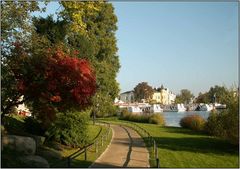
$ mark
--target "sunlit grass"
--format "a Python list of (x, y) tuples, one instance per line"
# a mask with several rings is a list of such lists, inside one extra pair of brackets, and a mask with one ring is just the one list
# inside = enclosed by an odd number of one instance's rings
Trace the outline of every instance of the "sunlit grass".
[[(112, 136), (112, 133), (110, 129), (110, 134), (106, 141), (105, 139), (103, 143), (103, 147), (101, 143), (101, 136), (105, 134), (107, 131), (107, 127), (105, 126), (95, 125), (89, 124), (88, 129), (89, 143), (91, 143), (97, 138), (95, 137), (100, 138), (98, 142), (98, 151), (96, 154), (96, 145), (91, 146), (91, 148), (87, 149), (87, 158), (85, 161), (85, 154), (83, 153), (77, 157), (71, 160), (71, 167), (89, 167), (101, 154), (106, 148), (109, 144)], [(67, 158), (69, 156), (78, 150), (80, 149), (76, 148), (73, 148), (71, 149), (65, 148), (61, 151), (59, 151), (59, 152), (63, 158), (61, 161), (54, 159), (47, 159), (49, 160), (51, 164), (50, 167), (68, 167)], [(101, 132), (99, 136), (99, 134), (100, 130)], [(101, 130), (102, 127), (102, 132)]]
[[(163, 127), (153, 124), (135, 123), (148, 131), (154, 138), (158, 146), (158, 154), (160, 161), (160, 167), (173, 168), (220, 168), (239, 168), (239, 156), (238, 147), (231, 144), (224, 140), (217, 138), (209, 136), (205, 134), (193, 131), (186, 129), (175, 127)], [(124, 122), (119, 120), (113, 119), (105, 119), (106, 121), (111, 122), (120, 123), (124, 124)], [(154, 167), (155, 163), (150, 161), (151, 166)]]

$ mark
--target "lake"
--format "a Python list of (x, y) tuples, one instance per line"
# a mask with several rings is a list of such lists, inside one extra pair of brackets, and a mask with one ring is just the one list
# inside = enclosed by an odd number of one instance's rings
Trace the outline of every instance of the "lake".
[(205, 119), (207, 119), (209, 115), (210, 112), (204, 111), (192, 111), (187, 112), (163, 112), (164, 118), (165, 116), (166, 126), (169, 126), (180, 127), (179, 123), (182, 118), (188, 115), (197, 114), (201, 116)]

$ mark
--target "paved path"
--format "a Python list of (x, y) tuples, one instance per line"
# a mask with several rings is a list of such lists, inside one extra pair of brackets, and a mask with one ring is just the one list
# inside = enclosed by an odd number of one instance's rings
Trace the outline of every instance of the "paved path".
[(110, 168), (119, 167), (150, 167), (149, 162), (149, 154), (147, 148), (146, 148), (143, 140), (139, 134), (130, 128), (126, 127), (122, 127), (118, 125), (111, 125), (113, 131), (113, 135), (112, 140), (109, 146), (101, 156), (97, 159), (93, 165), (90, 166), (93, 168), (103, 168), (112, 167)]

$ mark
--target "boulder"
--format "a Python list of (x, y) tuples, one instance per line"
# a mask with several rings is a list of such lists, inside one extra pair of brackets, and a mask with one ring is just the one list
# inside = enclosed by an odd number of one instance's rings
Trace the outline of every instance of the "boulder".
[(19, 158), (25, 167), (38, 168), (49, 168), (49, 164), (48, 161), (40, 156), (33, 155), (29, 155), (27, 156), (23, 156)]
[(43, 156), (47, 159), (48, 159), (48, 158), (61, 160), (62, 158), (61, 153), (53, 150), (45, 149), (39, 149), (37, 153), (38, 155)]
[(5, 147), (9, 147), (9, 148), (17, 151), (22, 153), (26, 155), (31, 155), (35, 154), (36, 150), (36, 143), (34, 139), (30, 137), (19, 136), (13, 135), (6, 135), (2, 137), (2, 144), (3, 148)]
[(44, 141), (45, 141), (45, 137), (41, 136), (34, 135), (30, 136), (36, 141), (36, 146), (39, 147), (42, 145), (43, 145)]

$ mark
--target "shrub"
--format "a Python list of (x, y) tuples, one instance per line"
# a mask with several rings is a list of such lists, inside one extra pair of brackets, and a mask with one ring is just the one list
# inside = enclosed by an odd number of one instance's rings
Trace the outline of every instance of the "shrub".
[(149, 116), (147, 115), (131, 114), (130, 115), (128, 120), (130, 121), (144, 123), (148, 123), (149, 119)]
[(81, 147), (85, 145), (88, 141), (87, 131), (87, 127), (89, 119), (89, 111), (85, 111), (87, 112), (73, 112), (59, 113), (58, 112), (56, 121), (53, 123), (52, 127), (48, 130), (46, 134), (48, 138), (46, 139), (58, 142), (62, 144), (63, 144), (74, 147)]
[(199, 115), (188, 115), (190, 116), (183, 117), (180, 121), (180, 126), (184, 128), (188, 128), (196, 131), (203, 131), (204, 129), (204, 128), (206, 121)]
[(210, 135), (216, 136), (227, 140), (233, 144), (238, 145), (239, 145), (239, 93), (235, 93), (236, 91), (232, 90), (231, 89), (225, 97), (224, 103), (227, 105), (227, 109), (223, 111), (219, 112), (214, 112), (210, 114), (207, 120), (206, 126), (205, 129)]
[(5, 116), (2, 124), (7, 132), (10, 134), (14, 134), (23, 135), (24, 133), (25, 128), (24, 127), (24, 117), (17, 115), (10, 114), (12, 115)]
[(151, 115), (149, 119), (149, 123), (161, 125), (165, 125), (165, 120), (163, 115), (158, 113), (156, 114)]
[(25, 131), (32, 134), (37, 135), (41, 135), (41, 137), (44, 133), (44, 129), (43, 129), (41, 124), (38, 120), (33, 118), (34, 117), (27, 117), (24, 119), (25, 125)]
[(130, 115), (130, 114), (127, 109), (123, 109), (120, 114), (120, 119), (128, 119)]
[(219, 136), (221, 135), (222, 131), (221, 131), (223, 127), (222, 124), (222, 122), (220, 122), (220, 118), (221, 119), (217, 112), (212, 112), (210, 113), (205, 126), (205, 130), (208, 134), (212, 135)]
[(163, 115), (159, 114), (144, 115), (138, 114), (134, 114), (129, 112), (125, 109), (124, 108), (121, 112), (120, 118), (119, 119), (130, 121), (144, 123), (149, 123), (156, 124), (165, 125), (165, 120)]
[(238, 104), (234, 104), (236, 105), (230, 105), (228, 109), (222, 112), (214, 112), (210, 113), (209, 118), (208, 116), (207, 122), (205, 128), (206, 132), (211, 135), (223, 138), (234, 144), (238, 145), (239, 143), (239, 120), (238, 107), (237, 109)]

